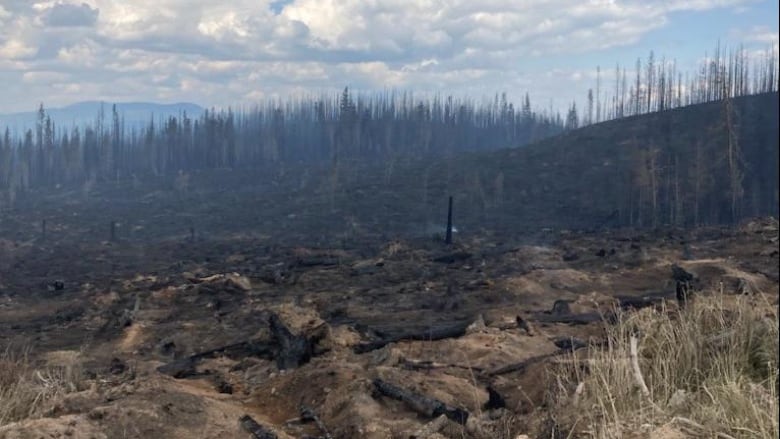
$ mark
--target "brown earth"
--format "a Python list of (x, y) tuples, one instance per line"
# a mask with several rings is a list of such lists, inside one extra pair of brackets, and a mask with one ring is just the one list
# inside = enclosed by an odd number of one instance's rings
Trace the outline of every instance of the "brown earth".
[[(59, 367), (76, 364), (83, 369), (83, 389), (53, 400), (44, 414), (0, 427), (0, 438), (249, 438), (237, 420), (246, 413), (284, 438), (318, 437), (316, 425), (300, 421), (300, 406), (312, 407), (335, 438), (408, 438), (431, 419), (417, 414), (404, 403), (377, 395), (371, 381), (378, 378), (470, 412), (470, 419), (464, 427), (449, 421), (439, 433), (445, 437), (508, 438), (537, 429), (545, 421), (550, 359), (542, 359), (519, 371), (496, 375), (489, 373), (502, 367), (556, 352), (555, 337), (600, 338), (604, 324), (573, 325), (538, 321), (559, 300), (567, 300), (572, 313), (610, 312), (620, 297), (652, 296), (675, 300), (671, 266), (677, 264), (696, 276), (695, 289), (729, 294), (778, 293), (778, 231), (776, 219), (756, 220), (734, 229), (712, 228), (689, 231), (608, 231), (597, 233), (546, 231), (545, 239), (533, 242), (481, 233), (459, 236), (453, 248), (427, 238), (389, 239), (358, 231), (340, 246), (309, 245), (286, 237), (238, 232), (190, 240), (185, 236), (138, 240), (101, 241), (87, 219), (79, 227), (51, 225), (47, 239), (29, 236), (36, 217), (25, 211), (8, 214), (0, 241), (0, 347), (29, 347), (38, 366)], [(199, 363), (196, 376), (178, 379), (159, 373), (156, 367), (195, 353), (251, 339), (270, 340), (268, 316), (275, 312), (296, 335), (325, 331), (309, 362), (293, 370), (279, 370), (274, 361), (252, 356), (218, 356)], [(408, 330), (420, 331), (457, 322), (474, 322), (462, 336), (438, 340), (398, 341), (371, 352), (356, 354), (353, 346)], [(505, 408), (486, 408), (489, 387), (505, 400)], [(654, 437), (677, 437), (677, 432), (666, 426), (650, 434)], [(462, 261), (436, 262), (438, 257), (462, 252)], [(517, 326), (517, 315), (531, 323), (530, 332)], [(125, 213), (128, 223), (138, 224), (140, 217)]]

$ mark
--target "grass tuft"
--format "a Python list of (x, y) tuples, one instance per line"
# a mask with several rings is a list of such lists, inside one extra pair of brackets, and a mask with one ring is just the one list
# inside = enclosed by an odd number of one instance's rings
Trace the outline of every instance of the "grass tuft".
[[(646, 310), (620, 315), (618, 324), (607, 328), (607, 347), (589, 349), (587, 353), (574, 353), (571, 362), (563, 362), (554, 373), (553, 410), (556, 428), (573, 437), (619, 438), (668, 429), (695, 436), (729, 438), (780, 438), (778, 411), (778, 341), (778, 311), (763, 295), (747, 296), (714, 295), (699, 297), (683, 309)], [(632, 337), (639, 340), (636, 361), (632, 360), (630, 345)], [(636, 370), (635, 362), (649, 392), (643, 392)]]
[(84, 381), (80, 363), (76, 362), (62, 366), (54, 367), (50, 366), (36, 367), (31, 358), (28, 350), (16, 351), (7, 347), (0, 355), (0, 426), (13, 422), (41, 416), (63, 395), (80, 390)]

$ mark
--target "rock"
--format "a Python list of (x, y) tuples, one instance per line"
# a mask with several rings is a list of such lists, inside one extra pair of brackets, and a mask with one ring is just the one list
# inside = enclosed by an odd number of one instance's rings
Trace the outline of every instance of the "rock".
[(470, 334), (472, 333), (484, 331), (486, 329), (486, 325), (482, 314), (479, 314), (476, 320), (466, 328), (466, 334)]
[(375, 259), (359, 261), (352, 265), (350, 274), (353, 276), (368, 275), (373, 274), (381, 270), (381, 268), (385, 265), (384, 260), (380, 258), (375, 260)]
[(565, 262), (570, 262), (575, 261), (579, 259), (579, 255), (577, 253), (573, 252), (567, 252), (563, 254), (562, 259)]
[(457, 262), (461, 262), (469, 259), (473, 256), (471, 253), (463, 251), (456, 252), (445, 254), (435, 257), (432, 260), (439, 263), (452, 264)]
[(188, 278), (192, 282), (202, 286), (209, 285), (209, 289), (218, 288), (222, 288), (238, 292), (243, 292), (250, 291), (252, 288), (251, 282), (248, 278), (237, 273), (230, 273), (226, 274), (217, 274), (205, 277), (197, 278)]
[(517, 317), (516, 315), (516, 321), (518, 328), (525, 330), (525, 331), (529, 336), (533, 336), (535, 332), (532, 325), (529, 322), (518, 315)]
[(161, 355), (168, 356), (173, 356), (176, 352), (177, 348), (176, 344), (173, 340), (163, 339), (158, 345), (158, 351)]
[(119, 375), (123, 373), (127, 370), (127, 366), (124, 361), (118, 358), (114, 357), (110, 362), (109, 371), (112, 375)]
[(252, 288), (251, 281), (245, 276), (240, 275), (237, 273), (231, 273), (226, 276), (226, 283), (242, 291), (250, 291)]
[(361, 340), (360, 334), (350, 327), (345, 325), (331, 327), (330, 340), (333, 347), (350, 347), (359, 343)]
[(483, 405), (483, 410), (493, 410), (506, 407), (506, 402), (502, 395), (491, 386), (488, 386), (486, 390), (487, 390), (489, 397), (488, 401)]
[(581, 340), (571, 337), (559, 337), (553, 340), (555, 346), (562, 350), (570, 351), (576, 350), (587, 347), (587, 343)]
[(399, 350), (387, 345), (370, 353), (369, 364), (374, 367), (379, 366), (393, 366), (399, 363), (401, 357), (401, 353)]
[(566, 315), (571, 314), (571, 310), (568, 301), (564, 300), (556, 300), (553, 305), (551, 313), (554, 315)]
[(216, 388), (219, 393), (226, 394), (233, 394), (234, 390), (232, 385), (228, 382), (222, 378), (219, 378), (216, 384)]

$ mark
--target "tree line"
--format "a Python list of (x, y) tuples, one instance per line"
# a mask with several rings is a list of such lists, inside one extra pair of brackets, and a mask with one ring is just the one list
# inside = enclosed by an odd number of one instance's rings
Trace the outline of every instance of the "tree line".
[(66, 129), (58, 129), (41, 104), (35, 129), (28, 129), (20, 138), (13, 138), (7, 128), (0, 140), (0, 190), (22, 191), (30, 188), (90, 181), (108, 181), (149, 174), (160, 175), (204, 169), (245, 167), (258, 168), (305, 162), (333, 163), (353, 159), (376, 159), (405, 154), (446, 154), (460, 151), (492, 149), (514, 145), (521, 145), (562, 132), (564, 128), (560, 115), (533, 112), (528, 95), (518, 110), (503, 94), (490, 103), (438, 96), (428, 99), (415, 99), (411, 93), (389, 93), (372, 95), (355, 95), (346, 87), (340, 95), (270, 101), (247, 110), (208, 110), (197, 119), (184, 114), (162, 120), (151, 120), (146, 127), (127, 129), (115, 106), (108, 111), (101, 111), (94, 124)]
[(676, 60), (658, 59), (652, 50), (644, 61), (638, 57), (630, 77), (625, 66), (616, 65), (612, 79), (608, 81), (598, 66), (596, 76), (596, 88), (588, 90), (584, 112), (578, 112), (576, 102), (572, 102), (568, 110), (565, 123), (568, 128), (622, 118), (737, 97), (778, 91), (778, 55), (775, 46), (758, 53), (752, 53), (741, 46), (731, 49), (723, 48), (719, 42), (714, 49), (712, 55), (706, 54), (695, 72), (678, 72)]
[(706, 57), (695, 74), (677, 72), (676, 63), (657, 59), (652, 52), (644, 63), (637, 59), (633, 80), (629, 83), (626, 69), (616, 66), (613, 86), (605, 87), (598, 68), (595, 93), (589, 89), (584, 114), (580, 115), (574, 102), (563, 117), (558, 112), (533, 110), (527, 92), (518, 108), (502, 94), (483, 101), (439, 95), (419, 99), (409, 92), (391, 92), (355, 95), (346, 87), (341, 94), (270, 100), (249, 109), (210, 110), (196, 118), (186, 114), (161, 120), (151, 119), (145, 127), (128, 129), (115, 107), (101, 110), (92, 125), (58, 128), (40, 105), (36, 127), (13, 137), (7, 127), (0, 139), (0, 199), (12, 202), (17, 194), (32, 188), (127, 179), (133, 176), (162, 175), (216, 168), (235, 168), (272, 169), (281, 165), (301, 163), (322, 163), (337, 170), (340, 163), (354, 159), (381, 160), (402, 155), (443, 155), (463, 151), (474, 151), (519, 146), (588, 124), (751, 94), (778, 91), (778, 57), (775, 49), (769, 49), (760, 57), (750, 56), (744, 48), (726, 51), (718, 44), (712, 57)]

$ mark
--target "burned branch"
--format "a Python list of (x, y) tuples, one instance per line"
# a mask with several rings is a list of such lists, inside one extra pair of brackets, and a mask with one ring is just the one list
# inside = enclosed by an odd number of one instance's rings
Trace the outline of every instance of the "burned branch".
[(353, 349), (354, 352), (359, 354), (369, 352), (383, 347), (391, 343), (407, 340), (415, 340), (430, 341), (460, 337), (466, 334), (467, 328), (471, 325), (472, 321), (468, 320), (467, 321), (459, 322), (448, 326), (431, 328), (423, 331), (409, 332), (403, 333), (393, 336), (386, 337), (376, 341), (356, 345)]
[(239, 419), (239, 423), (242, 429), (251, 434), (252, 434), (255, 439), (276, 439), (279, 437), (268, 428), (260, 424), (256, 421), (249, 415), (244, 415)]
[(372, 383), (379, 394), (404, 402), (410, 408), (414, 411), (428, 418), (435, 418), (442, 415), (464, 426), (470, 414), (464, 409), (449, 407), (444, 403), (436, 399), (407, 390), (379, 379), (375, 379)]

